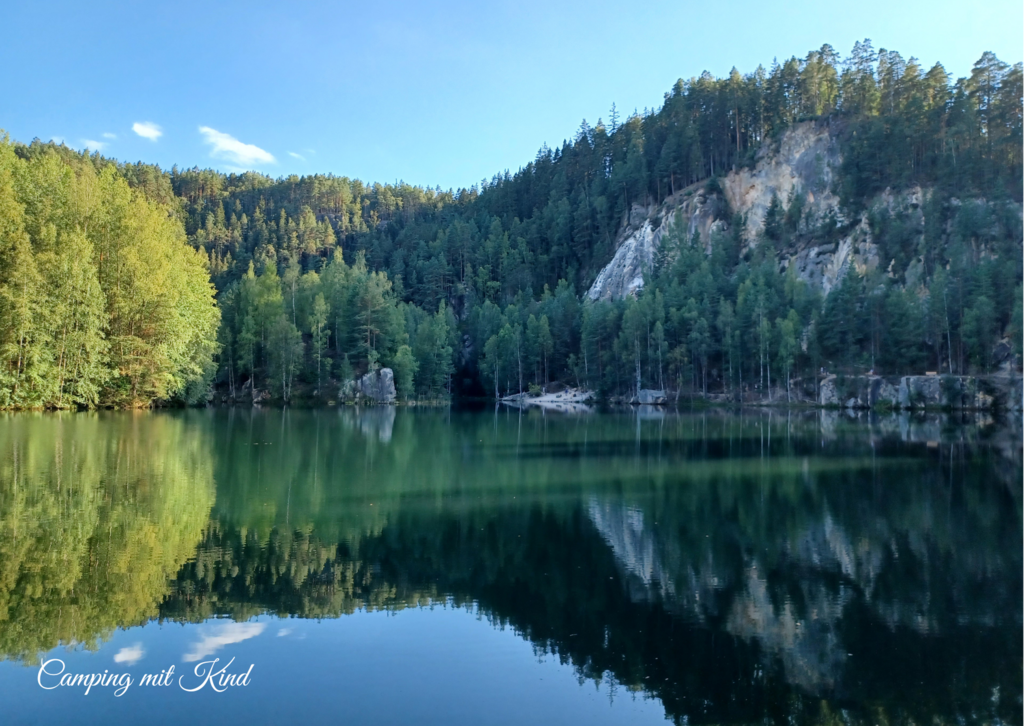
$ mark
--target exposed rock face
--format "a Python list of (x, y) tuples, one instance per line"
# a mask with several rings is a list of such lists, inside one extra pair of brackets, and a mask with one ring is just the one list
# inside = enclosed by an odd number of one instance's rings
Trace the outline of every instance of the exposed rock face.
[(829, 126), (808, 122), (796, 125), (781, 137), (777, 147), (769, 143), (759, 150), (756, 166), (752, 169), (742, 169), (729, 173), (722, 182), (723, 193), (732, 211), (746, 216), (745, 241), (752, 244), (763, 227), (765, 216), (773, 196), (777, 196), (786, 207), (794, 196), (804, 196), (805, 214), (813, 221), (823, 220), (831, 213), (838, 213), (838, 199), (833, 192), (833, 169), (838, 167), (840, 159), (838, 146)]
[(899, 407), (899, 379), (891, 379), (878, 376), (854, 376), (838, 377), (833, 375), (826, 378), (821, 382), (819, 404), (829, 406), (842, 406), (848, 408), (870, 408), (881, 405), (887, 405), (894, 408)]
[(901, 408), (949, 407), (954, 409), (1005, 410), (1021, 411), (1022, 402), (1022, 378), (1018, 375), (993, 375), (977, 377), (957, 376), (914, 376), (901, 378), (899, 402)]
[[(678, 225), (684, 225), (688, 237), (698, 230), (705, 245), (710, 245), (712, 232), (728, 230), (728, 215), (739, 214), (746, 220), (742, 234), (746, 250), (756, 244), (773, 197), (777, 196), (785, 209), (798, 197), (803, 205), (800, 231), (831, 230), (845, 223), (834, 188), (835, 174), (840, 162), (838, 143), (830, 125), (806, 121), (790, 128), (777, 143), (766, 143), (759, 152), (755, 168), (734, 170), (721, 180), (722, 194), (690, 189), (679, 192), (653, 208), (634, 207), (621, 234), (615, 255), (600, 273), (588, 292), (589, 299), (621, 299), (643, 288), (644, 274), (650, 272), (664, 236)], [(879, 257), (865, 216), (840, 239), (830, 239), (789, 250), (780, 250), (780, 262), (785, 268), (794, 263), (799, 277), (828, 294), (852, 264), (861, 272), (878, 267)], [(878, 202), (889, 207), (920, 207), (922, 192), (918, 189), (903, 195), (886, 195)]]
[(716, 229), (726, 229), (723, 220), (716, 220), (716, 215), (722, 208), (721, 200), (702, 191), (689, 190), (677, 193), (658, 206), (651, 208), (635, 205), (631, 211), (629, 220), (612, 261), (603, 269), (587, 293), (589, 300), (617, 300), (636, 293), (644, 286), (644, 276), (653, 270), (655, 255), (665, 235), (682, 223), (688, 238), (698, 231), (705, 244), (709, 243), (711, 232)]
[(878, 376), (852, 376), (844, 377), (830, 376), (821, 382), (819, 404), (859, 409), (883, 406), (906, 410), (929, 408), (1020, 411), (1024, 392), (1024, 379), (1019, 375), (1006, 375), (970, 376), (906, 376), (898, 378), (885, 378)]
[(795, 264), (798, 277), (808, 283), (813, 287), (821, 289), (826, 296), (841, 280), (851, 265), (860, 272), (876, 268), (879, 263), (877, 247), (872, 240), (871, 234), (866, 219), (862, 219), (859, 225), (848, 235), (837, 242), (818, 245), (814, 244), (798, 250), (791, 256), (782, 260), (783, 268)]
[(350, 380), (342, 384), (340, 391), (340, 395), (343, 400), (353, 400), (357, 402), (364, 400), (377, 403), (392, 404), (396, 399), (393, 371), (389, 368), (383, 368), (378, 371), (367, 373), (356, 381)]
[(644, 286), (644, 272), (652, 270), (654, 250), (660, 243), (660, 238), (664, 232), (663, 228), (654, 229), (650, 221), (645, 221), (639, 230), (631, 233), (622, 241), (610, 263), (603, 268), (587, 294), (590, 300), (607, 300), (622, 299), (628, 295), (634, 295)]

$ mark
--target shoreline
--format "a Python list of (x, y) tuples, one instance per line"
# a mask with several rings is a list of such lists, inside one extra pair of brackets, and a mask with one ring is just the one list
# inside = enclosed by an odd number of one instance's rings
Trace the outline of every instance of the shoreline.
[(52, 411), (130, 411), (199, 408), (286, 408), (307, 409), (330, 408), (439, 408), (501, 405), (522, 410), (535, 409), (554, 412), (583, 413), (626, 409), (659, 410), (760, 408), (786, 410), (813, 410), (891, 412), (977, 412), (994, 414), (1021, 413), (1024, 409), (1024, 376), (1019, 373), (1000, 372), (975, 376), (946, 376), (927, 374), (922, 376), (828, 375), (817, 383), (817, 400), (811, 397), (813, 390), (790, 390), (788, 401), (785, 389), (775, 389), (769, 398), (754, 397), (749, 391), (743, 396), (726, 392), (710, 393), (652, 390), (642, 389), (639, 394), (604, 397), (589, 389), (570, 387), (540, 395), (514, 394), (499, 398), (464, 396), (428, 399), (378, 400), (374, 396), (342, 397), (328, 399), (302, 396), (288, 401), (272, 398), (264, 392), (254, 400), (215, 392), (204, 402), (191, 405), (175, 401), (156, 402), (151, 406), (78, 408), (4, 408), (6, 413)]

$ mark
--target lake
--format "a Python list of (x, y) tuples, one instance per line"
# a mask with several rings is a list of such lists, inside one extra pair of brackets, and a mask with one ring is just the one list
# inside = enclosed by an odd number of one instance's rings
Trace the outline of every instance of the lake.
[(201, 718), (208, 723), (511, 724), (809, 723), (1022, 723), (1022, 456), (1020, 421), (969, 415), (858, 415), (834, 411), (667, 412), (648, 410), (572, 415), (499, 409), (319, 409), (5, 415), (0, 421), (0, 712), (3, 723), (168, 724)]

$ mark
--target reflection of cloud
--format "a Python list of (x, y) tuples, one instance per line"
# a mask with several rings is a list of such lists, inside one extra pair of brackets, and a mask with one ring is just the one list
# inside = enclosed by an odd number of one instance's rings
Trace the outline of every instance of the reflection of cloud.
[(156, 141), (162, 134), (162, 130), (160, 126), (151, 122), (135, 122), (132, 127), (132, 130), (141, 137), (146, 138), (152, 141)]
[(121, 648), (114, 657), (114, 662), (119, 663), (125, 663), (128, 665), (133, 665), (143, 657), (145, 653), (141, 643), (137, 643), (128, 647)]
[(283, 637), (288, 635), (292, 632), (292, 628), (280, 628), (277, 634), (278, 637)]
[(202, 126), (198, 129), (203, 136), (205, 142), (211, 146), (211, 157), (224, 160), (240, 168), (250, 168), (260, 164), (274, 163), (275, 159), (272, 154), (254, 145), (242, 142), (230, 135), (206, 126)]
[(257, 636), (262, 633), (267, 624), (258, 622), (250, 622), (248, 623), (229, 623), (214, 627), (212, 633), (203, 636), (201, 640), (193, 644), (193, 650), (183, 655), (183, 660), (187, 662), (196, 661), (215, 652), (225, 646), (243, 641)]

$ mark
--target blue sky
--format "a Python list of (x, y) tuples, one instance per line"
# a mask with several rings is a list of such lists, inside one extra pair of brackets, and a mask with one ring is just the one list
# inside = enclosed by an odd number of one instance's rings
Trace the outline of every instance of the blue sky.
[(251, 167), (275, 176), (326, 171), (381, 183), (399, 180), (444, 188), (469, 186), (506, 169), (514, 171), (532, 158), (542, 143), (556, 144), (573, 135), (584, 117), (592, 124), (615, 103), (622, 114), (658, 105), (675, 80), (708, 71), (723, 76), (735, 65), (743, 73), (829, 43), (845, 56), (856, 40), (871, 37), (875, 48), (895, 49), (928, 65), (940, 60), (954, 76), (964, 76), (985, 49), (1014, 64), (1024, 57), (1024, 11), (1020, 0), (959, 1), (753, 2), (571, 2), (523, 0), (490, 3), (328, 2), (16, 2), (1, 11), (7, 31), (0, 52), (8, 87), (0, 104), (0, 126), (18, 140), (58, 138), (77, 148), (89, 144), (118, 159), (234, 170)]

